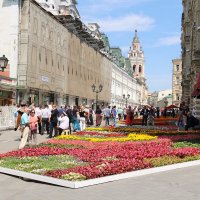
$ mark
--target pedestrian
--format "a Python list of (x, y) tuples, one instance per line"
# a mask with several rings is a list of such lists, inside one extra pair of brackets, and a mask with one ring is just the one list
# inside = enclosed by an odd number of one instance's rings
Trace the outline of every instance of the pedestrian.
[(110, 106), (108, 106), (108, 107), (104, 109), (105, 125), (108, 126), (109, 126), (110, 119), (111, 113)]
[(132, 110), (131, 106), (128, 106), (128, 108), (126, 114), (126, 125), (132, 126), (133, 125), (134, 115), (134, 110)]
[(117, 110), (118, 118), (120, 122), (121, 119), (123, 114), (123, 110), (120, 106)]
[(74, 105), (73, 109), (72, 114), (73, 112), (73, 131), (75, 132), (80, 130), (80, 124), (79, 121), (80, 123), (80, 118), (79, 111), (76, 105), (75, 107)]
[(93, 126), (94, 124), (93, 116), (94, 112), (92, 108), (90, 106), (89, 111), (89, 122), (90, 126)]
[(172, 117), (175, 118), (175, 111), (176, 110), (172, 109)]
[(85, 130), (86, 126), (86, 113), (84, 109), (85, 109), (84, 106), (81, 106), (79, 113), (80, 117), (80, 129), (81, 131)]
[(53, 105), (52, 107), (50, 121), (50, 129), (49, 138), (52, 138), (53, 136), (53, 130), (54, 132), (54, 137), (58, 136), (57, 135), (57, 132), (58, 118), (59, 113), (56, 107), (56, 105)]
[(149, 111), (147, 107), (145, 105), (141, 111), (140, 115), (142, 115), (142, 125), (148, 126), (147, 125), (147, 118), (148, 120)]
[(89, 105), (86, 105), (84, 109), (85, 113), (85, 122), (87, 127), (91, 126), (90, 125), (89, 112)]
[(186, 124), (185, 125), (184, 115), (184, 111), (180, 106), (178, 113), (178, 118), (177, 123), (178, 131), (179, 131), (183, 128), (184, 128)]
[(200, 122), (199, 121), (196, 117), (193, 116), (191, 112), (188, 112), (187, 115), (187, 122), (185, 126), (185, 131), (188, 131), (189, 128), (194, 129), (198, 127), (199, 127)]
[(160, 108), (158, 106), (156, 109), (156, 115), (158, 119), (160, 116)]
[(29, 142), (31, 144), (36, 145), (37, 143), (37, 131), (38, 123), (38, 119), (35, 113), (35, 110), (33, 109), (31, 109), (29, 119), (30, 127)]
[(96, 112), (95, 111), (96, 117), (96, 126), (100, 126), (102, 121), (102, 111), (99, 106), (100, 105), (97, 105)]
[(111, 113), (112, 113), (113, 125), (115, 128), (116, 124), (116, 119), (117, 115), (116, 106), (113, 106)]
[(59, 130), (59, 135), (61, 135), (63, 131), (69, 129), (69, 119), (66, 113), (63, 111), (63, 112), (59, 118), (58, 119), (59, 123), (58, 132)]
[(15, 126), (14, 130), (17, 131), (18, 127), (19, 128), (21, 120), (21, 118), (24, 112), (24, 110), (26, 106), (27, 105), (23, 102), (21, 102), (20, 107), (17, 111), (18, 112), (14, 114), (17, 116), (16, 119)]
[(24, 110), (24, 112), (21, 117), (20, 124), (20, 130), (22, 134), (22, 137), (19, 145), (19, 149), (25, 148), (24, 147), (26, 144), (28, 139), (30, 127), (29, 129), (29, 119), (28, 115), (29, 111), (28, 107), (25, 107)]
[(43, 136), (44, 132), (45, 127), (48, 135), (49, 135), (49, 127), (51, 114), (49, 109), (48, 106), (49, 105), (45, 105), (44, 109), (41, 110), (42, 114), (42, 129), (41, 133)]
[(73, 121), (73, 113), (71, 107), (68, 105), (66, 109), (66, 113), (69, 119), (69, 131), (70, 135), (72, 130), (71, 129)]
[(42, 111), (41, 110), (42, 106), (40, 105), (41, 106), (36, 105), (35, 112), (36, 115), (38, 119), (38, 128), (39, 134), (41, 134), (42, 126)]

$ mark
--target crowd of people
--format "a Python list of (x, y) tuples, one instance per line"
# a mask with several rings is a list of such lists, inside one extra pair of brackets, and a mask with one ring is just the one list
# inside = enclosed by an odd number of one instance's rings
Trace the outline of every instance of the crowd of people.
[[(49, 138), (55, 137), (62, 134), (63, 132), (71, 134), (71, 132), (82, 131), (87, 127), (92, 126), (101, 126), (103, 120), (105, 126), (116, 126), (116, 121), (121, 119), (125, 120), (127, 126), (132, 126), (134, 123), (134, 118), (142, 118), (142, 125), (147, 126), (154, 126), (155, 118), (159, 118), (162, 113), (158, 106), (157, 108), (144, 106), (141, 108), (128, 106), (127, 108), (116, 108), (116, 106), (110, 107), (112, 106), (100, 107), (98, 104), (95, 111), (88, 105), (72, 106), (62, 106), (58, 108), (55, 104), (45, 105), (43, 107), (32, 104), (33, 105), (28, 106), (24, 103), (21, 103), (21, 106), (17, 106), (17, 110), (15, 113), (16, 121), (16, 125), (15, 130), (20, 129), (22, 134), (21, 141), (19, 147), (20, 149), (24, 147), (27, 141), (32, 144), (37, 144), (37, 133), (42, 134), (47, 133)], [(178, 121), (177, 123), (178, 129), (183, 126), (186, 131), (192, 128), (194, 129), (199, 127), (199, 120), (194, 117), (190, 112), (186, 112), (180, 109), (178, 113)]]
[(200, 123), (199, 119), (198, 119), (187, 109), (180, 108), (178, 112), (178, 118), (177, 122), (178, 130), (183, 130), (187, 131), (192, 129), (193, 130), (200, 130)]

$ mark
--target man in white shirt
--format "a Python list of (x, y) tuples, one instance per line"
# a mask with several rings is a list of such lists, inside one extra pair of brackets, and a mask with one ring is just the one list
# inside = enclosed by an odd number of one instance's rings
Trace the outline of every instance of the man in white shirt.
[(45, 105), (45, 108), (41, 110), (42, 114), (42, 133), (41, 133), (43, 136), (44, 132), (44, 128), (46, 127), (47, 134), (49, 135), (49, 127), (50, 121), (51, 113), (48, 107), (48, 105)]
[(59, 123), (60, 121), (59, 130), (59, 134), (60, 136), (63, 131), (64, 130), (70, 129), (69, 128), (69, 119), (66, 113), (64, 111), (58, 119)]

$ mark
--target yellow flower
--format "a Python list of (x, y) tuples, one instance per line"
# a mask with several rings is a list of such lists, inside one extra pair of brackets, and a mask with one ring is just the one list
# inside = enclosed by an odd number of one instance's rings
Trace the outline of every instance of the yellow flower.
[(84, 140), (94, 142), (121, 142), (134, 141), (149, 140), (153, 140), (157, 138), (157, 136), (152, 136), (145, 134), (138, 134), (132, 133), (127, 136), (125, 137), (118, 137), (102, 138), (88, 137), (72, 135), (62, 135), (56, 138), (57, 139), (74, 140)]

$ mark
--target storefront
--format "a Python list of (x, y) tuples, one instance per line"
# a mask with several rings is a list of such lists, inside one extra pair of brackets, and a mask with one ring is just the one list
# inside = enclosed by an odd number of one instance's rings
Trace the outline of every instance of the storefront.
[(0, 106), (11, 105), (14, 103), (15, 103), (14, 91), (7, 91), (1, 90), (0, 93)]
[(16, 79), (9, 78), (4, 76), (0, 76), (0, 106), (11, 105), (15, 103), (16, 93)]

